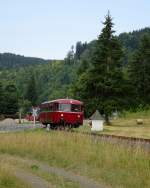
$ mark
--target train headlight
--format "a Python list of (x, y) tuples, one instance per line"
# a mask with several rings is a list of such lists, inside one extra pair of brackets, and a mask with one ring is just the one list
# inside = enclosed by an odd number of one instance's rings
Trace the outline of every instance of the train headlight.
[(61, 114), (61, 118), (62, 117), (65, 115)]
[(80, 118), (80, 115), (76, 116), (79, 118)]

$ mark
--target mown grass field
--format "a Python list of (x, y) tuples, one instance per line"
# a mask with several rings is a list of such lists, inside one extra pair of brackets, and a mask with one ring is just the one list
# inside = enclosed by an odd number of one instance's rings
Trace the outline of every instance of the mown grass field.
[[(86, 135), (73, 133), (69, 132), (63, 132), (55, 131), (47, 132), (44, 130), (39, 130), (35, 131), (31, 131), (18, 133), (6, 133), (0, 135), (1, 139), (0, 144), (0, 156), (5, 154), (13, 156), (18, 156), (23, 158), (34, 159), (47, 163), (51, 166), (60, 167), (78, 174), (86, 176), (100, 183), (109, 187), (113, 187), (118, 188), (122, 187), (133, 188), (146, 188), (150, 187), (150, 154), (146, 151), (139, 147), (125, 146), (122, 144), (116, 144), (110, 143), (103, 141), (98, 141), (91, 137)], [(17, 182), (19, 185), (19, 180), (17, 181), (12, 175), (8, 176), (13, 179), (16, 185), (12, 187), (17, 187)], [(54, 178), (42, 174), (42, 176), (49, 179), (50, 182)], [(70, 187), (79, 187), (76, 185), (70, 184)], [(0, 171), (0, 180), (3, 174), (2, 171)], [(60, 181), (58, 177), (55, 181)], [(59, 183), (56, 187), (61, 187)], [(5, 173), (3, 178), (6, 178)], [(3, 186), (4, 188), (9, 186)]]
[[(130, 137), (143, 138), (150, 139), (150, 112), (148, 109), (147, 111), (132, 113), (127, 113), (127, 112), (123, 115), (115, 120), (113, 118), (110, 122), (110, 125), (106, 125), (104, 122), (104, 130), (101, 132), (97, 132), (97, 134), (104, 134), (122, 136), (126, 136)], [(91, 131), (91, 129), (87, 122), (88, 121), (85, 121), (83, 126), (78, 129), (77, 129), (74, 131), (81, 132), (86, 132), (90, 133)], [(143, 120), (143, 124), (137, 124), (136, 120), (138, 119), (142, 119)]]

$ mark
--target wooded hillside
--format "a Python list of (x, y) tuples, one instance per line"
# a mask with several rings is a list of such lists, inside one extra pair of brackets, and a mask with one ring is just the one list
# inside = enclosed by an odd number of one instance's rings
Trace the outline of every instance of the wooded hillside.
[[(88, 43), (77, 42), (75, 47), (70, 49), (65, 59), (60, 61), (56, 60), (55, 61), (45, 60), (37, 58), (31, 58), (8, 53), (0, 54), (0, 80), (3, 86), (6, 87), (13, 84), (16, 88), (18, 97), (21, 106), (22, 101), (24, 101), (24, 105), (31, 106), (33, 101), (29, 101), (29, 94), (28, 90), (32, 87), (36, 90), (36, 104), (42, 103), (42, 101), (54, 99), (58, 98), (73, 97), (80, 98), (77, 91), (76, 95), (73, 91), (73, 88), (77, 82), (78, 78), (89, 69), (92, 65), (91, 63), (93, 55), (97, 46), (97, 40), (94, 40)], [(123, 63), (123, 72), (125, 73), (125, 77), (129, 78), (129, 73), (127, 73), (127, 68), (129, 65), (133, 54), (138, 50), (142, 36), (147, 35), (150, 37), (150, 28), (146, 28), (138, 31), (134, 31), (129, 33), (123, 33), (116, 37), (117, 40), (120, 41), (120, 44), (123, 51), (122, 55)], [(35, 86), (30, 84), (34, 78), (35, 82)]]
[(41, 64), (46, 63), (51, 61), (49, 60), (45, 60), (41, 58), (27, 57), (25, 57), (23, 56), (10, 53), (0, 53), (0, 70), (3, 69), (8, 69), (17, 68), (24, 67), (30, 65)]

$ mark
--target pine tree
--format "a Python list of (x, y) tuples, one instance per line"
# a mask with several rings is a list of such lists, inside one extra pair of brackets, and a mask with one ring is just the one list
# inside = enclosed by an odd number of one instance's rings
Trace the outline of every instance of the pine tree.
[(75, 63), (74, 58), (74, 47), (72, 44), (71, 48), (68, 53), (66, 58), (65, 59), (65, 63), (69, 65), (71, 65)]
[(35, 106), (37, 103), (37, 98), (38, 98), (37, 94), (36, 83), (34, 74), (32, 74), (29, 80), (28, 87), (27, 85), (26, 97), (25, 98), (29, 101), (30, 101), (33, 106)]
[(18, 111), (18, 94), (16, 86), (13, 84), (9, 84), (5, 87), (3, 95), (4, 96), (3, 99), (4, 99), (3, 104), (3, 114), (12, 115), (16, 114)]
[(112, 34), (114, 33), (112, 19), (108, 11), (108, 13), (105, 18), (105, 22), (103, 22), (104, 26), (101, 33), (98, 38), (95, 50), (91, 58), (91, 68), (83, 73), (80, 77), (74, 89), (74, 91), (78, 97), (78, 98), (82, 99), (85, 103), (87, 108), (94, 110), (98, 109), (100, 112), (105, 114), (106, 121), (108, 122), (108, 118), (112, 111), (120, 109), (124, 103), (123, 98), (124, 94), (123, 89), (124, 82), (122, 70), (122, 63), (121, 59), (123, 54), (121, 46), (117, 38)]
[(3, 105), (4, 101), (4, 92), (2, 83), (0, 81), (0, 114), (3, 114), (4, 103)]
[(132, 83), (135, 96), (137, 105), (141, 105), (139, 104), (146, 105), (150, 105), (150, 39), (149, 35), (144, 35), (141, 39), (141, 41), (138, 49), (133, 55), (132, 60), (131, 60), (129, 69), (130, 81)]

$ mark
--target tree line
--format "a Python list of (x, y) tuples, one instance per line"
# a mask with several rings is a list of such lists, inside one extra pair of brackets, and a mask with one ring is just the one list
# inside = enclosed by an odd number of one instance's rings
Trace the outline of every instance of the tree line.
[(10, 53), (0, 53), (0, 70), (5, 69), (11, 69), (16, 68), (23, 67), (31, 65), (40, 64), (44, 64), (51, 61), (52, 60), (45, 60), (41, 58), (27, 57), (25, 57), (23, 56)]
[[(114, 24), (111, 17), (109, 13), (105, 16), (105, 20), (103, 23), (103, 28), (98, 38), (95, 42), (94, 47), (88, 59), (83, 59), (81, 65), (79, 69), (79, 76), (75, 83), (72, 86), (71, 90), (74, 97), (84, 101), (86, 108), (86, 112), (88, 116), (97, 109), (105, 116), (106, 121), (109, 121), (109, 117), (113, 111), (119, 111), (133, 109), (131, 110), (136, 110), (139, 106), (145, 108), (150, 105), (150, 35), (146, 34), (139, 39), (139, 43), (136, 51), (129, 49), (128, 54), (124, 54), (127, 52), (121, 43), (118, 37), (115, 36), (115, 32), (113, 29)], [(125, 57), (127, 57), (129, 61), (125, 62)]]
[[(0, 70), (0, 78), (3, 91), (0, 97), (3, 97), (3, 101), (7, 100), (8, 93), (13, 93), (12, 98), (16, 99), (17, 103), (15, 112), (21, 109), (26, 113), (29, 107), (36, 105), (44, 101), (60, 98), (70, 97), (81, 100), (85, 103), (85, 112), (86, 116), (89, 116), (97, 109), (103, 114), (108, 122), (109, 117), (113, 111), (134, 110), (141, 108), (148, 108), (150, 103), (149, 87), (150, 83), (150, 28), (146, 28), (141, 30), (128, 33), (123, 33), (118, 36), (115, 35), (113, 20), (108, 12), (103, 23), (103, 28), (97, 39), (87, 43), (77, 42), (75, 46), (72, 46), (64, 60), (47, 61), (46, 63), (28, 63), (22, 64), (18, 61), (14, 64), (17, 68), (11, 68), (11, 64), (7, 69)], [(13, 85), (14, 89), (13, 92), (7, 89), (7, 85)], [(10, 106), (6, 103), (0, 106)], [(4, 113), (4, 111), (0, 111), (0, 113)]]
[(5, 114), (9, 115), (13, 115), (17, 113), (18, 109), (18, 94), (17, 89), (14, 84), (9, 84), (4, 86), (0, 81), (0, 115)]

